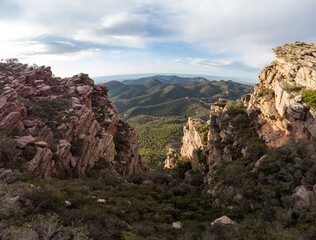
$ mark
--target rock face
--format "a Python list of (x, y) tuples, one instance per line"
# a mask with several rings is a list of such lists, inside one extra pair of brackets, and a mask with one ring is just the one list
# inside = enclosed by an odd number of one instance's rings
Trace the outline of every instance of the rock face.
[(178, 160), (178, 155), (175, 149), (173, 148), (169, 148), (168, 155), (167, 153), (167, 158), (164, 163), (164, 168), (171, 169), (175, 168), (176, 166), (176, 164)]
[(243, 101), (248, 107), (249, 115), (251, 115), (253, 121), (259, 122), (261, 127), (258, 131), (259, 135), (264, 138), (268, 146), (273, 146), (277, 147), (289, 142), (292, 138), (297, 139), (301, 138), (309, 140), (312, 137), (316, 136), (316, 128), (315, 111), (311, 109), (307, 108), (302, 98), (302, 93), (307, 90), (316, 90), (316, 44), (310, 43), (296, 42), (292, 44), (287, 44), (282, 47), (278, 47), (273, 50), (276, 55), (275, 60), (268, 66), (263, 69), (259, 75), (260, 83), (256, 86), (253, 94), (248, 96), (247, 100), (245, 95)]
[[(270, 147), (279, 147), (291, 141), (301, 139), (310, 140), (316, 136), (316, 110), (308, 107), (304, 99), (304, 93), (316, 90), (316, 48), (316, 44), (309, 43), (296, 42), (292, 44), (287, 44), (282, 47), (275, 48), (276, 59), (268, 66), (263, 69), (259, 75), (260, 83), (254, 87), (254, 93), (242, 96), (241, 100), (236, 102), (234, 106), (228, 100), (222, 99), (211, 105), (211, 110), (210, 119), (207, 124), (203, 120), (189, 118), (188, 122), (184, 129), (183, 145), (181, 151), (182, 156), (187, 156), (191, 161), (193, 167), (199, 163), (198, 151), (202, 152), (206, 157), (207, 161), (203, 163), (208, 171), (206, 175), (209, 182), (220, 164), (233, 161), (241, 156), (246, 156), (248, 153), (248, 147), (255, 141), (263, 139), (265, 144)], [(207, 135), (205, 144), (200, 133), (201, 126), (207, 126)], [(253, 171), (258, 167), (263, 158), (255, 164)], [(316, 99), (316, 91), (314, 93)], [(239, 139), (247, 139), (242, 141)]]
[(187, 124), (185, 125), (183, 130), (184, 132), (183, 140), (183, 144), (181, 150), (181, 155), (190, 159), (192, 166), (196, 166), (199, 162), (199, 156), (200, 152), (205, 153), (205, 152), (207, 148), (207, 140), (203, 139), (203, 137), (205, 138), (203, 134), (204, 132), (208, 132), (208, 127), (206, 123), (202, 120), (200, 119), (196, 119), (189, 117), (188, 120)]
[[(53, 77), (50, 67), (39, 67), (35, 69), (24, 64), (16, 63), (0, 63), (0, 131), (12, 131), (20, 149), (20, 155), (30, 146), (37, 150), (32, 159), (25, 164), (28, 171), (38, 177), (55, 176), (68, 169), (72, 169), (79, 175), (84, 175), (87, 169), (92, 168), (97, 161), (102, 157), (110, 161), (115, 161), (116, 149), (120, 147), (113, 142), (117, 135), (126, 134), (118, 127), (120, 121), (115, 107), (108, 97), (106, 87), (94, 85), (94, 81), (85, 74), (76, 75), (70, 78), (59, 78)], [(127, 174), (140, 173), (146, 170), (144, 161), (139, 157), (136, 137), (133, 128), (130, 127), (126, 135), (126, 141), (132, 147), (122, 157), (126, 163), (123, 172)]]

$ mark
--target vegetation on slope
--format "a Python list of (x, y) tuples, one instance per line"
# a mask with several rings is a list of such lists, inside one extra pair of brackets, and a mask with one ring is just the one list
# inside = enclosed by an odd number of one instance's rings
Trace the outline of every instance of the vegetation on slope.
[(132, 84), (130, 85), (137, 84), (141, 84), (146, 82), (152, 79), (156, 79), (162, 82), (167, 83), (180, 83), (199, 82), (208, 82), (210, 81), (202, 77), (180, 77), (176, 76), (158, 75), (154, 75), (156, 76), (140, 78), (136, 79), (126, 80), (123, 81), (124, 84)]
[(117, 81), (105, 83), (109, 89), (109, 96), (116, 106), (121, 117), (128, 122), (132, 126), (136, 128), (136, 132), (139, 140), (140, 153), (152, 166), (161, 164), (165, 159), (169, 147), (174, 147), (179, 154), (180, 150), (181, 138), (183, 134), (183, 129), (188, 117), (200, 118), (206, 120), (209, 118), (210, 103), (216, 101), (221, 97), (232, 99), (238, 98), (243, 94), (252, 91), (252, 87), (230, 81), (223, 81), (180, 83), (164, 83), (156, 79), (151, 79), (143, 84), (127, 85)]
[(162, 164), (166, 157), (169, 147), (175, 148), (179, 155), (180, 153), (180, 149), (182, 144), (183, 128), (187, 119), (183, 117), (160, 117), (144, 115), (140, 115), (134, 117), (129, 120), (129, 122), (135, 129), (138, 137), (139, 149), (140, 153), (149, 164), (153, 168)]
[[(58, 178), (36, 179), (27, 174), (16, 171), (1, 177), (0, 184), (0, 238), (5, 240), (18, 239), (78, 239), (148, 240), (195, 239), (200, 240), (255, 240), (259, 239), (284, 240), (310, 240), (316, 238), (316, 208), (304, 209), (298, 208), (292, 195), (295, 188), (303, 183), (308, 189), (316, 183), (316, 158), (315, 154), (316, 144), (299, 143), (287, 145), (281, 148), (271, 150), (256, 148), (251, 149), (252, 154), (237, 158), (233, 162), (224, 164), (219, 168), (210, 185), (203, 184), (202, 174), (194, 171), (185, 163), (179, 163), (177, 169), (170, 172), (158, 169), (148, 174), (124, 179), (114, 172), (110, 164), (103, 159), (84, 177), (73, 179), (70, 175)], [(224, 214), (237, 223), (233, 225), (209, 224)], [(252, 171), (254, 164), (263, 153), (268, 154), (267, 158), (262, 162), (256, 171)], [(171, 226), (176, 220), (182, 223), (182, 229), (176, 229)]]
[(215, 81), (203, 83), (163, 83), (155, 79), (153, 79), (143, 84), (128, 85), (115, 81), (104, 84), (109, 88), (109, 97), (115, 104), (119, 113), (122, 115), (131, 108), (139, 106), (150, 106), (160, 104), (187, 97), (191, 99), (195, 99), (206, 98), (210, 102), (215, 102), (221, 97), (231, 99), (236, 99), (244, 94), (252, 91), (252, 86), (242, 84), (230, 81)]

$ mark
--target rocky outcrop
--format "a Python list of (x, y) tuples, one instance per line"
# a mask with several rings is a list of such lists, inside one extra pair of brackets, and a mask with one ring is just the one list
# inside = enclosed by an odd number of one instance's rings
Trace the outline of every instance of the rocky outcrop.
[(306, 91), (316, 89), (316, 44), (310, 43), (296, 42), (292, 44), (287, 44), (282, 47), (278, 47), (273, 50), (276, 55), (275, 60), (268, 66), (263, 69), (259, 75), (260, 83), (255, 86), (253, 94), (243, 99), (244, 103), (248, 106), (248, 111), (253, 121), (258, 121), (261, 127), (258, 131), (259, 135), (264, 138), (268, 146), (273, 146), (278, 147), (288, 142), (293, 139), (310, 139), (316, 136), (316, 130), (315, 110), (308, 108), (301, 95)]
[(183, 129), (184, 133), (183, 140), (183, 144), (181, 150), (181, 154), (183, 157), (187, 157), (191, 162), (192, 166), (196, 166), (200, 161), (199, 156), (201, 153), (205, 154), (207, 149), (207, 141), (208, 125), (204, 121), (200, 119), (196, 119), (189, 117), (188, 120), (187, 124), (185, 125)]
[(17, 159), (27, 150), (35, 149), (34, 154), (30, 160), (25, 162), (25, 166), (29, 172), (38, 177), (55, 176), (68, 169), (72, 169), (79, 175), (84, 175), (87, 169), (92, 168), (101, 157), (113, 162), (116, 154), (115, 136), (122, 135), (131, 148), (125, 154), (120, 156), (123, 160), (124, 170), (127, 174), (142, 173), (146, 169), (144, 161), (138, 156), (137, 141), (133, 128), (129, 127), (127, 132), (119, 128), (120, 122), (115, 106), (108, 98), (108, 91), (106, 87), (94, 85), (94, 81), (85, 74), (76, 75), (70, 78), (61, 78), (53, 77), (50, 67), (44, 67), (32, 68), (27, 65), (18, 63), (0, 63), (0, 131), (11, 131), (20, 150)]
[(168, 155), (167, 153), (167, 158), (164, 162), (164, 168), (171, 169), (175, 168), (176, 166), (177, 161), (179, 160), (178, 155), (175, 149), (173, 148), (169, 148)]
[(298, 186), (294, 191), (294, 193), (292, 196), (296, 206), (300, 209), (311, 209), (314, 207), (316, 207), (316, 184), (315, 186), (314, 184), (313, 191), (311, 191), (307, 190), (305, 186), (301, 185), (302, 186)]

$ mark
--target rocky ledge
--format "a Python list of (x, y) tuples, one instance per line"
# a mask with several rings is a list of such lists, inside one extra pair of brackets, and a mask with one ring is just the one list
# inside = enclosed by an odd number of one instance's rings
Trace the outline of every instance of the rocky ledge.
[[(68, 169), (72, 170), (78, 175), (84, 175), (87, 169), (91, 169), (99, 159), (103, 158), (115, 163), (123, 174), (130, 174), (141, 173), (147, 170), (146, 164), (138, 153), (138, 145), (134, 130), (129, 126), (121, 130), (122, 123), (119, 118), (114, 104), (108, 98), (108, 91), (106, 87), (95, 85), (93, 80), (86, 74), (81, 74), (68, 78), (53, 77), (50, 67), (30, 67), (25, 64), (11, 62), (9, 63), (0, 63), (0, 122), (1, 144), (12, 142), (15, 148), (10, 154), (0, 156), (0, 167), (11, 166), (15, 164), (26, 169), (33, 175), (37, 177), (55, 176)], [(130, 146), (127, 152), (119, 157), (115, 157), (121, 147), (116, 139), (121, 138), (122, 134), (126, 137), (125, 141)]]
[(293, 139), (305, 139), (309, 140), (316, 136), (316, 119), (315, 103), (312, 98), (316, 97), (316, 59), (316, 44), (311, 43), (296, 42), (292, 44), (286, 44), (282, 47), (278, 47), (273, 50), (276, 55), (275, 60), (269, 65), (264, 68), (259, 75), (260, 83), (255, 86), (254, 93), (243, 97), (243, 101), (248, 107), (248, 112), (252, 122), (258, 122), (261, 127), (258, 131), (259, 135), (264, 138), (268, 146), (281, 146)]

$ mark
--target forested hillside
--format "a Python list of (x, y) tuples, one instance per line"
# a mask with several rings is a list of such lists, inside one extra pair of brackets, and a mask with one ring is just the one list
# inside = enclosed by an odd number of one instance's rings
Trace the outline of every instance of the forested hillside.
[[(253, 87), (251, 86), (231, 81), (208, 81), (202, 78), (194, 78), (195, 82), (187, 82), (189, 78), (182, 78), (171, 76), (164, 76), (163, 80), (144, 78), (149, 81), (142, 84), (130, 84), (128, 85), (118, 81), (112, 81), (105, 84), (109, 90), (109, 97), (115, 104), (121, 118), (131, 124), (135, 128), (139, 140), (140, 152), (143, 157), (153, 166), (158, 165), (164, 160), (169, 147), (174, 147), (179, 153), (181, 140), (183, 133), (182, 129), (186, 122), (188, 117), (193, 117), (207, 120), (209, 117), (210, 104), (217, 101), (219, 98), (236, 99), (246, 93), (252, 92)], [(167, 80), (174, 83), (161, 82)]]

